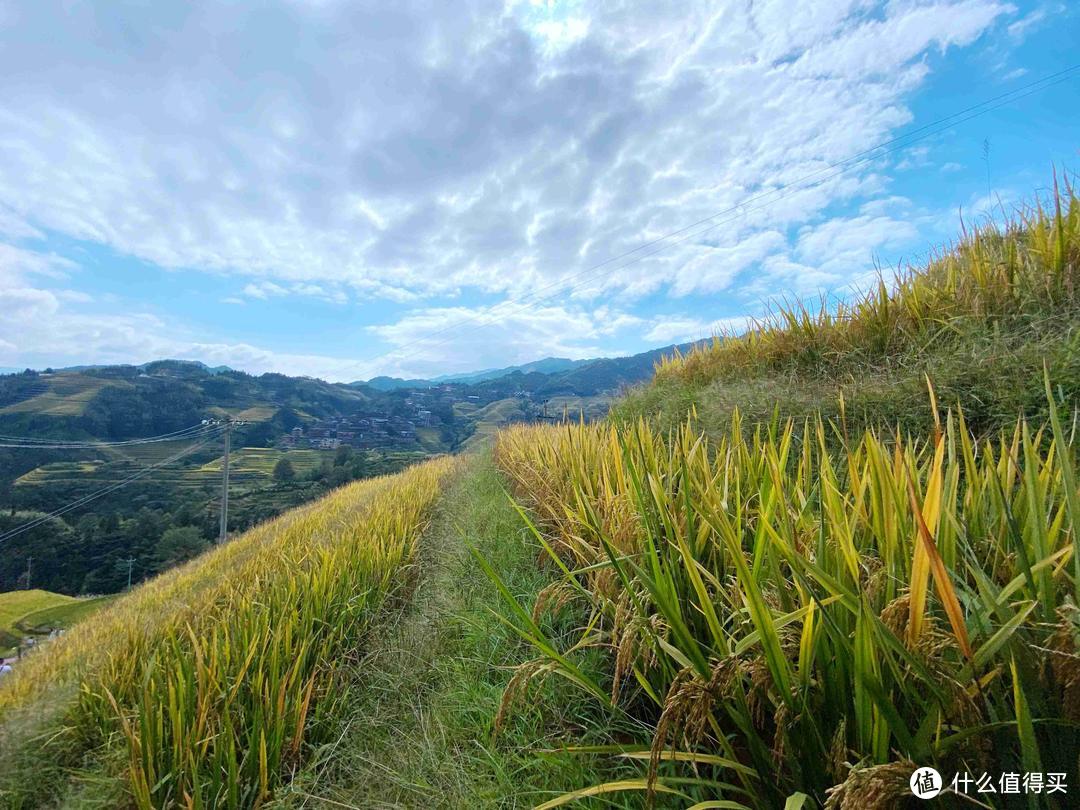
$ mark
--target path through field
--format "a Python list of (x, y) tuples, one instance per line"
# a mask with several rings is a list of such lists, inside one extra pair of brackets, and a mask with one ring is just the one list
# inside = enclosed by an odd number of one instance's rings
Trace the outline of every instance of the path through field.
[[(334, 743), (284, 791), (276, 806), (294, 808), (532, 807), (576, 785), (599, 781), (586, 757), (540, 756), (539, 751), (555, 746), (551, 730), (570, 728), (577, 713), (590, 711), (573, 695), (552, 699), (554, 692), (547, 689), (544, 713), (524, 706), (496, 737), (491, 729), (513, 666), (529, 658), (528, 650), (492, 613), (502, 609), (495, 589), (474, 561), (465, 542), (480, 549), (516, 594), (536, 593), (549, 579), (537, 564), (539, 548), (528, 539), (526, 528), (507, 499), (500, 478), (486, 455), (473, 457), (464, 473), (448, 488), (419, 555), (418, 585), (410, 598), (376, 630), (367, 654), (354, 665), (351, 711), (343, 718)], [(552, 684), (565, 694), (565, 684)]]

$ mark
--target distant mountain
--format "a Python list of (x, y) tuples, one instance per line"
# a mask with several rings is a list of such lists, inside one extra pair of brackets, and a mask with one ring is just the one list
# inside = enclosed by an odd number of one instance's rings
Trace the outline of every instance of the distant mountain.
[(677, 350), (685, 352), (696, 344), (689, 343), (669, 346), (625, 357), (595, 359), (578, 363), (566, 370), (548, 374), (530, 370), (525, 372), (514, 370), (502, 376), (470, 383), (451, 383), (455, 389), (460, 388), (461, 394), (487, 401), (511, 397), (527, 396), (537, 404), (553, 397), (571, 396), (588, 397), (604, 394), (616, 394), (620, 389), (647, 381), (652, 377), (654, 366), (661, 357)]
[[(664, 355), (688, 350), (695, 344), (680, 344), (622, 357), (579, 360), (548, 358), (512, 367), (443, 376), (428, 380), (377, 377), (364, 383), (337, 384), (309, 378), (273, 374), (251, 375), (221, 366), (212, 368), (198, 361), (167, 359), (137, 365), (99, 366), (0, 377), (0, 431), (13, 435), (62, 435), (113, 440), (165, 433), (199, 423), (201, 419), (229, 413), (255, 425), (251, 439), (258, 447), (281, 436), (300, 422), (367, 413), (377, 415), (405, 414), (419, 407), (437, 415), (425, 415), (422, 420), (438, 422), (440, 430), (458, 430), (451, 405), (462, 402), (479, 406), (509, 398), (529, 400), (537, 407), (551, 397), (610, 395), (651, 378), (656, 362)], [(427, 399), (409, 400), (409, 391), (426, 391)]]
[(357, 388), (369, 387), (384, 392), (410, 388), (429, 388), (438, 384), (431, 380), (419, 379), (408, 379), (386, 376), (378, 376), (366, 381), (356, 381), (346, 384), (350, 387)]
[[(188, 367), (212, 374), (218, 374), (233, 371), (230, 366), (222, 365), (211, 367), (198, 360), (162, 359), (127, 367), (133, 367), (143, 371), (153, 368), (167, 366), (178, 369)], [(118, 368), (122, 366), (103, 364), (92, 364), (90, 365), (78, 365), (50, 369), (55, 372), (89, 372), (101, 370)], [(0, 367), (0, 374), (22, 373), (26, 368)], [(34, 369), (40, 373), (46, 369)]]
[(537, 361), (515, 366), (449, 375), (444, 375), (434, 378), (431, 382), (440, 383), (454, 382), (459, 383), (475, 383), (507, 376), (516, 372), (524, 374), (532, 373), (553, 374), (562, 372), (591, 363), (591, 359), (572, 360), (567, 358), (548, 357)]
[(358, 381), (348, 384), (352, 386), (365, 385), (380, 391), (388, 391), (406, 388), (428, 388), (444, 384), (473, 384), (501, 378), (516, 373), (526, 373), (555, 374), (593, 362), (589, 359), (575, 360), (564, 358), (549, 357), (520, 365), (502, 368), (485, 369), (477, 371), (442, 375), (428, 379), (406, 379), (397, 377), (381, 376), (364, 381)]
[(664, 356), (670, 355), (677, 351), (684, 353), (691, 349), (696, 343), (675, 344), (629, 356), (613, 358), (601, 358), (583, 363), (561, 373), (550, 375), (550, 381), (536, 393), (543, 395), (552, 396), (564, 393), (586, 394), (616, 391), (624, 387), (646, 381), (652, 377), (655, 364)]

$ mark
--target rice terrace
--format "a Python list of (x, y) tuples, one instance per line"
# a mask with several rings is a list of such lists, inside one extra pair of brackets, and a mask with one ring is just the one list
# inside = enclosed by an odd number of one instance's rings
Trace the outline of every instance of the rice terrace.
[(8, 148), (0, 157), (0, 685), (0, 806), (5, 809), (618, 808), (888, 810), (922, 807), (1065, 810), (1080, 805), (1080, 182), (1076, 175), (1080, 16), (1068, 5), (947, 0), (884, 3), (594, 4), (480, 1), (451, 8), (377, 3), (153, 4), (0, 5), (0, 105)]

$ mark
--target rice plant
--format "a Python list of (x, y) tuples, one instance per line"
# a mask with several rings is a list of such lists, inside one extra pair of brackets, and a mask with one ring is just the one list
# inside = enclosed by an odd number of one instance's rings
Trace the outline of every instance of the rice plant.
[(1080, 199), (1068, 180), (1061, 189), (1056, 179), (1051, 199), (1019, 210), (1014, 217), (998, 224), (990, 220), (965, 231), (958, 244), (940, 252), (926, 266), (900, 273), (894, 278), (879, 277), (877, 283), (852, 301), (840, 301), (833, 307), (824, 297), (815, 309), (800, 301), (778, 308), (742, 336), (718, 336), (709, 345), (660, 361), (655, 382), (677, 381), (694, 384), (770, 371), (830, 373), (864, 364), (892, 364), (905, 355), (917, 355), (960, 336), (1012, 330), (1053, 330), (1060, 321), (1072, 319), (1080, 308)]
[(457, 462), (440, 458), (393, 476), (348, 485), (323, 499), (256, 528), (179, 569), (155, 579), (76, 628), (19, 667), (16, 677), (0, 691), (0, 711), (5, 722), (49, 703), (66, 701), (59, 736), (68, 754), (122, 746), (126, 766), (113, 776), (124, 780), (132, 802), (139, 807), (257, 807), (269, 798), (308, 745), (320, 742), (320, 717), (334, 711), (336, 674), (347, 657), (356, 652), (375, 613), (408, 579), (407, 567), (440, 486)]
[[(530, 673), (559, 674), (609, 707), (642, 723), (650, 739), (588, 751), (642, 760), (642, 779), (583, 788), (547, 805), (611, 790), (640, 790), (687, 806), (768, 808), (803, 799), (833, 808), (886, 807), (906, 796), (913, 765), (936, 765), (941, 773), (1043, 771), (1075, 774), (1080, 718), (1080, 554), (1080, 499), (1071, 438), (1053, 407), (1051, 424), (1036, 427), (1021, 420), (992, 440), (974, 440), (960, 411), (948, 412), (930, 438), (867, 431), (849, 437), (841, 423), (790, 420), (745, 427), (736, 412), (728, 435), (711, 441), (691, 425), (662, 436), (647, 424), (512, 428), (500, 435), (495, 455), (561, 575), (531, 609), (498, 583), (508, 606), (507, 619), (538, 652), (523, 668), (506, 703), (522, 695)], [(546, 637), (537, 616), (546, 606), (568, 604), (580, 612), (581, 637), (568, 649)], [(608, 678), (592, 678), (575, 662), (585, 647), (607, 651)]]

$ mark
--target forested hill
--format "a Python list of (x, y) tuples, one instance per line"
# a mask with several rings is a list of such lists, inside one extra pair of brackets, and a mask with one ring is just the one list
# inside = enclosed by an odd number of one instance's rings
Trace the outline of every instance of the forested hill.
[[(246, 423), (232, 431), (230, 531), (239, 531), (355, 479), (392, 472), (421, 460), (483, 441), (504, 424), (556, 418), (563, 413), (602, 416), (620, 388), (647, 379), (663, 349), (631, 357), (592, 361), (544, 374), (532, 367), (505, 369), (502, 376), (472, 383), (446, 381), (381, 390), (362, 384), (335, 384), (311, 378), (269, 374), (258, 375), (168, 359), (139, 366), (105, 366), (0, 375), (0, 499), (0, 535), (10, 531), (0, 563), (0, 590), (26, 586), (27, 560), (34, 560), (31, 584), (68, 594), (111, 592), (125, 588), (130, 558), (135, 582), (198, 553), (217, 537), (223, 441), (220, 431), (173, 434), (225, 416)], [(88, 442), (80, 446), (46, 447), (41, 441)]]
[(0, 429), (4, 434), (36, 437), (123, 439), (160, 434), (189, 427), (202, 419), (226, 416), (260, 422), (279, 420), (283, 429), (290, 429), (300, 417), (322, 418), (357, 410), (381, 396), (378, 392), (278, 374), (255, 376), (232, 370), (216, 371), (197, 363), (166, 360), (139, 366), (107, 366), (76, 370), (29, 372), (0, 376)]
[(594, 359), (544, 373), (544, 361), (479, 374), (484, 378), (476, 381), (395, 380), (393, 385), (385, 382), (339, 384), (308, 377), (294, 377), (273, 373), (254, 375), (221, 367), (211, 369), (197, 362), (163, 360), (141, 365), (103, 366), (0, 375), (0, 434), (46, 438), (118, 440), (156, 435), (186, 428), (206, 418), (230, 417), (257, 423), (247, 434), (247, 442), (261, 445), (305, 422), (368, 413), (395, 414), (412, 392), (438, 390), (434, 412), (445, 429), (454, 421), (449, 407), (460, 400), (484, 404), (510, 397), (526, 397), (540, 402), (549, 397), (588, 397), (609, 393), (649, 379), (659, 358), (694, 345), (669, 346), (627, 357)]

